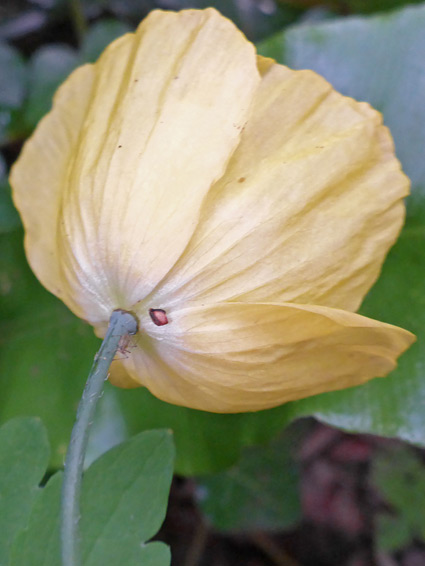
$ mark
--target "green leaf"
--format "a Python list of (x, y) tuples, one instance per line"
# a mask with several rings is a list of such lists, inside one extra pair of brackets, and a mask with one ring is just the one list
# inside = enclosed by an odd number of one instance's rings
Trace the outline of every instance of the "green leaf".
[(102, 20), (90, 27), (84, 39), (81, 49), (80, 58), (82, 62), (95, 62), (97, 59), (108, 44), (117, 38), (131, 30), (130, 26), (117, 20), (109, 19), (111, 20)]
[(6, 44), (0, 43), (0, 75), (2, 78), (0, 82), (0, 109), (9, 108), (18, 108), (22, 103), (24, 98), (26, 85), (26, 73), (25, 64), (19, 52), (14, 48)]
[(376, 546), (381, 552), (392, 553), (400, 550), (404, 547), (409, 545), (412, 541), (412, 534), (408, 524), (404, 521), (402, 516), (400, 517), (388, 515), (380, 515), (376, 520)]
[(33, 55), (29, 63), (29, 85), (28, 90), (29, 94), (24, 107), (24, 119), (27, 130), (31, 132), (39, 121), (50, 109), (53, 95), (57, 88), (78, 64), (78, 56), (75, 50), (65, 45), (57, 44), (52, 44), (39, 48)]
[(0, 564), (5, 565), (9, 564), (9, 550), (15, 537), (27, 524), (33, 502), (37, 493), (38, 486), (45, 472), (49, 456), (49, 450), (46, 432), (39, 419), (27, 418), (11, 420), (0, 428), (0, 500), (1, 504), (0, 523)]
[[(168, 547), (159, 542), (145, 543), (156, 534), (164, 519), (173, 470), (173, 444), (170, 431), (149, 431), (136, 436), (106, 453), (87, 470), (83, 478), (81, 531), (84, 566), (117, 566), (169, 566), (170, 556)], [(57, 473), (48, 483), (46, 487), (40, 490), (32, 512), (28, 528), (16, 539), (13, 549), (11, 566), (60, 566), (59, 527), (59, 510), (62, 473)]]
[(6, 163), (1, 152), (0, 155), (0, 234), (15, 230), (20, 224), (20, 220), (17, 212), (13, 205), (10, 192), (10, 187), (7, 178), (7, 170)]
[(0, 42), (0, 142), (4, 143), (8, 141), (9, 132), (14, 126), (15, 116), (15, 111), (19, 109), (23, 102), (26, 90), (26, 65), (18, 51), (12, 47)]
[[(385, 514), (378, 515), (378, 537), (377, 542), (379, 547), (387, 551), (397, 550), (410, 543), (413, 539), (425, 541), (425, 465), (414, 453), (411, 448), (401, 447), (388, 453), (382, 452), (374, 461), (372, 477), (373, 482), (379, 490), (381, 496), (391, 508), (391, 515)], [(393, 466), (396, 460), (397, 465)]]
[(244, 450), (240, 462), (227, 471), (220, 474), (200, 478), (200, 506), (215, 528), (222, 530), (259, 530), (286, 529), (293, 526), (301, 517), (297, 468), (292, 457), (293, 437), (287, 432), (266, 447), (251, 447)]
[(60, 566), (60, 540), (59, 536), (60, 520), (60, 501), (62, 482), (62, 471), (52, 477), (44, 488), (38, 490), (27, 528), (18, 535), (12, 545), (10, 566)]
[(261, 412), (240, 414), (217, 414), (194, 410), (165, 403), (154, 397), (144, 388), (125, 390), (110, 386), (120, 405), (123, 417), (125, 418), (131, 433), (152, 428), (165, 427), (173, 430), (177, 452), (175, 468), (176, 472), (183, 475), (196, 475), (220, 471), (230, 466), (237, 461), (244, 446), (263, 443), (268, 441), (289, 422), (291, 415), (279, 408)]
[(109, 451), (92, 465), (84, 476), (82, 508), (83, 556), (85, 566), (104, 566), (152, 564), (152, 565), (169, 564), (169, 555), (162, 544), (155, 543), (155, 551), (152, 556), (152, 549), (142, 545), (156, 534), (165, 517), (169, 490), (173, 471), (173, 445), (171, 433), (167, 431), (150, 431), (138, 435)]
[(75, 415), (76, 408), (99, 343), (90, 327), (77, 319), (55, 298), (42, 288), (27, 266), (23, 253), (21, 230), (0, 237), (0, 379), (1, 401), (0, 421), (4, 422), (16, 416), (32, 414), (39, 416), (47, 427), (52, 448), (52, 466), (62, 465)]

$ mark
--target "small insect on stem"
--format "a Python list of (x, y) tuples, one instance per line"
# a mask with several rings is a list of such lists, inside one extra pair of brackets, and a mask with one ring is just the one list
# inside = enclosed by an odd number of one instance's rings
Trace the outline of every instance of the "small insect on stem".
[(155, 325), (160, 326), (162, 326), (168, 324), (168, 319), (166, 315), (166, 311), (162, 309), (156, 309), (150, 308), (149, 311), (150, 316)]
[(128, 357), (131, 353), (130, 348), (129, 350), (129, 345), (134, 347), (135, 345), (136, 344), (132, 344), (131, 337), (131, 336), (127, 334), (122, 336), (121, 335), (118, 346), (117, 353), (121, 354), (123, 358), (128, 358)]

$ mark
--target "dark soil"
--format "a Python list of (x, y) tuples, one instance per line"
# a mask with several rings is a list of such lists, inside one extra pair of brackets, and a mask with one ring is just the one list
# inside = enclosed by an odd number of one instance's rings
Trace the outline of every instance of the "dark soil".
[(425, 545), (413, 542), (395, 554), (386, 553), (377, 547), (376, 532), (376, 521), (379, 514), (388, 507), (371, 480), (371, 474), (374, 458), (382, 449), (390, 453), (400, 447), (400, 442), (367, 435), (349, 435), (313, 421), (311, 428), (299, 447), (295, 456), (301, 467), (300, 496), (303, 513), (302, 521), (292, 531), (272, 532), (220, 533), (213, 528), (202, 514), (196, 502), (196, 485), (194, 480), (176, 477), (172, 487), (167, 518), (157, 538), (170, 545), (172, 553), (172, 566), (415, 566), (425, 566)]

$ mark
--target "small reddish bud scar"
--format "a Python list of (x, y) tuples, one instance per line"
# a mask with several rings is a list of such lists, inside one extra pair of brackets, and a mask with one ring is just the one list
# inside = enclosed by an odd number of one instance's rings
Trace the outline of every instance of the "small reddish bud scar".
[(162, 326), (168, 324), (168, 319), (166, 315), (166, 311), (162, 309), (156, 309), (150, 308), (149, 311), (150, 316), (155, 325), (160, 326)]

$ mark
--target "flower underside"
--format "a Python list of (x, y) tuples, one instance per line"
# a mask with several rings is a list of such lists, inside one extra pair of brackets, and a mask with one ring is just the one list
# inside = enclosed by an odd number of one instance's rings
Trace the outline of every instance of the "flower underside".
[(23, 218), (28, 259), (39, 280), (78, 316), (90, 322), (101, 337), (115, 308), (135, 313), (140, 329), (127, 356), (113, 363), (110, 380), (123, 388), (144, 385), (164, 401), (209, 411), (235, 412), (267, 408), (310, 395), (360, 384), (392, 371), (398, 357), (415, 339), (408, 331), (354, 314), (379, 274), (385, 256), (396, 239), (404, 220), (404, 199), (410, 186), (395, 156), (392, 139), (379, 114), (369, 106), (338, 94), (323, 78), (310, 71), (295, 71), (256, 55), (254, 48), (231, 22), (212, 9), (151, 13), (133, 34), (128, 34), (109, 45), (96, 64), (79, 67), (56, 93), (52, 111), (43, 119), (25, 147), (11, 174), (15, 202)]

